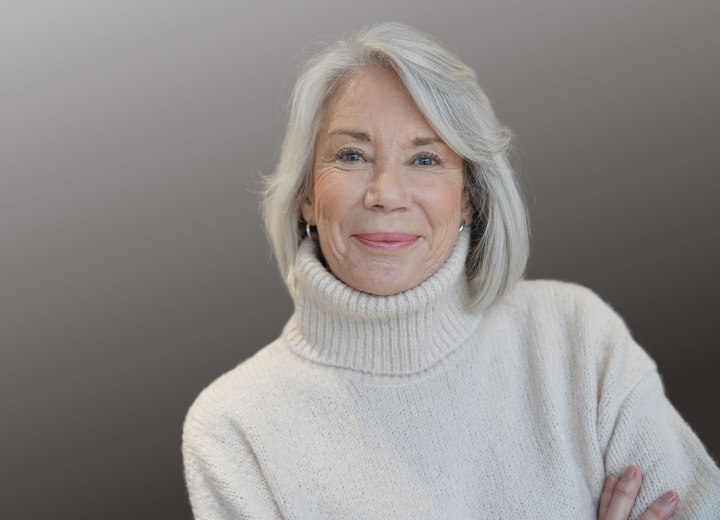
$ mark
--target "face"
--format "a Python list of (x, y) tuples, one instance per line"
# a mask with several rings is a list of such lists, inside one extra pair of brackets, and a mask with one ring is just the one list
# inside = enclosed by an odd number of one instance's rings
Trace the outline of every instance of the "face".
[(316, 141), (311, 192), (302, 207), (303, 218), (317, 228), (321, 251), (331, 272), (344, 283), (358, 290), (377, 295), (391, 295), (413, 288), (436, 272), (447, 259), (456, 241), (460, 225), (470, 223), (470, 210), (464, 186), (463, 160), (441, 140), (426, 120), (396, 74), (380, 68), (365, 68), (349, 78), (328, 103)]

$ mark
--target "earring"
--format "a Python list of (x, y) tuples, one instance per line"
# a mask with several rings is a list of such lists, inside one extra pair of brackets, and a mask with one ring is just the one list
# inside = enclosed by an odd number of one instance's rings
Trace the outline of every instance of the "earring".
[(465, 222), (463, 221), (460, 226), (458, 233), (462, 232), (465, 226)]
[(306, 222), (306, 235), (310, 240), (314, 240), (311, 233), (311, 227), (309, 222)]

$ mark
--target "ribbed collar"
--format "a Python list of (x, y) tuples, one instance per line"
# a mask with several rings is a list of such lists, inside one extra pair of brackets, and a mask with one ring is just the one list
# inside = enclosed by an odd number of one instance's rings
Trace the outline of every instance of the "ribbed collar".
[(388, 296), (375, 296), (355, 290), (334, 277), (319, 261), (316, 244), (306, 239), (300, 244), (296, 264), (296, 279), (295, 312), (283, 333), (290, 346), (299, 355), (314, 362), (373, 374), (394, 375), (406, 375), (427, 369), (459, 346), (471, 333), (476, 326), (479, 315), (467, 309), (469, 287), (465, 274), (465, 261), (469, 245), (469, 230), (460, 233), (449, 258), (436, 273), (416, 287), (399, 294)]

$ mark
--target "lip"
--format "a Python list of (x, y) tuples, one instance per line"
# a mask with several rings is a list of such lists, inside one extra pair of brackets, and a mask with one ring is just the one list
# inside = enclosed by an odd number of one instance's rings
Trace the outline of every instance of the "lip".
[(390, 251), (394, 251), (406, 249), (415, 244), (421, 237), (414, 234), (391, 232), (376, 232), (374, 233), (365, 233), (354, 235), (357, 240), (363, 244), (371, 248)]

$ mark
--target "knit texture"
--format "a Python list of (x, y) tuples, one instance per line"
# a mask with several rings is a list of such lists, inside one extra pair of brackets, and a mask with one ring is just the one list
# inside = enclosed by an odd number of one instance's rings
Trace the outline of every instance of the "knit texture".
[(521, 281), (504, 299), (482, 312), (469, 310), (464, 264), (470, 237), (462, 232), (449, 259), (433, 276), (408, 292), (386, 297), (367, 295), (342, 284), (319, 262), (314, 244), (305, 240), (298, 253), (295, 311), (279, 338), (204, 389), (186, 416), (183, 434), (185, 476), (195, 519), (519, 519), (596, 519), (601, 489), (607, 474), (620, 475), (631, 462), (643, 471), (643, 484), (630, 518), (636, 518), (665, 491), (675, 489), (682, 499), (673, 519), (720, 519), (720, 470), (666, 397), (655, 364), (632, 337), (621, 318), (593, 292), (578, 285), (555, 281)]

